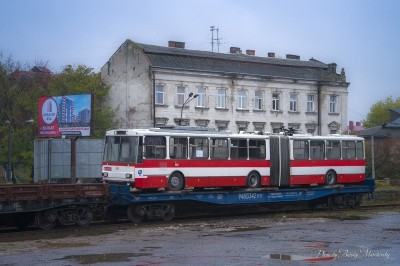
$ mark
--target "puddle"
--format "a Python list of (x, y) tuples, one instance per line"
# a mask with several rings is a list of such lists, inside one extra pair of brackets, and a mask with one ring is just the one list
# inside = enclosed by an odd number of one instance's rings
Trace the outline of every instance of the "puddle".
[(386, 228), (383, 230), (389, 231), (400, 232), (400, 228)]
[(40, 243), (40, 249), (55, 249), (70, 248), (83, 247), (92, 246), (92, 244), (86, 242), (78, 243), (65, 242), (63, 243), (51, 242), (45, 241), (47, 242)]
[(312, 262), (331, 261), (335, 259), (335, 257), (334, 256), (330, 256), (314, 257), (309, 257), (298, 255), (278, 254), (270, 254), (262, 257), (275, 260), (292, 261), (301, 261)]
[(136, 257), (150, 256), (153, 254), (149, 253), (108, 253), (104, 254), (94, 254), (76, 255), (72, 255), (66, 256), (59, 260), (73, 260), (80, 264), (88, 264), (101, 263), (122, 262), (130, 262), (130, 259)]

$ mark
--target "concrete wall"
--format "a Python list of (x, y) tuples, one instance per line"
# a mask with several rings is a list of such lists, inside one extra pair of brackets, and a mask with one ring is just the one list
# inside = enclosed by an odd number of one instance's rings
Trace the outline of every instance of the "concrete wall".
[(153, 126), (152, 120), (153, 116), (153, 90), (152, 79), (150, 76), (149, 65), (144, 54), (138, 46), (131, 42), (124, 42), (101, 70), (101, 74), (104, 81), (111, 86), (109, 102), (115, 111), (121, 127), (138, 128), (147, 128)]

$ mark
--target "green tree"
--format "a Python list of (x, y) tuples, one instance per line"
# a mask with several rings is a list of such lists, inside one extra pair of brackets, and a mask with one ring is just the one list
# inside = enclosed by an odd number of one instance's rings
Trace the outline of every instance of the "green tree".
[(389, 113), (388, 109), (395, 108), (400, 108), (400, 97), (399, 97), (395, 99), (394, 100), (392, 96), (390, 96), (385, 99), (379, 101), (372, 105), (366, 119), (362, 121), (364, 126), (364, 127), (369, 128), (388, 122), (389, 122)]
[[(60, 73), (52, 74), (48, 72), (37, 72), (29, 71), (25, 68), (21, 67), (19, 63), (14, 62), (11, 57), (4, 60), (0, 56), (0, 167), (2, 168), (4, 162), (8, 161), (8, 134), (10, 129), (12, 134), (12, 161), (17, 175), (23, 176), (27, 181), (33, 166), (33, 141), (36, 131), (36, 122), (38, 119), (38, 97), (80, 94), (93, 94), (93, 104), (92, 117), (93, 121), (92, 138), (103, 138), (106, 130), (115, 127), (114, 114), (111, 107), (107, 103), (106, 99), (109, 92), (109, 87), (101, 79), (100, 73), (95, 73), (91, 68), (81, 65), (75, 68), (71, 66), (66, 66)], [(25, 123), (29, 121), (35, 121), (34, 123)]]
[(75, 68), (69, 65), (63, 69), (61, 73), (54, 75), (49, 85), (50, 96), (51, 95), (55, 96), (60, 95), (87, 94), (93, 94), (93, 104), (92, 117), (93, 121), (92, 138), (103, 138), (106, 130), (115, 127), (116, 123), (114, 120), (114, 113), (111, 107), (108, 105), (106, 100), (109, 92), (110, 87), (103, 82), (101, 78), (101, 74), (93, 72), (93, 69), (86, 66), (80, 65)]

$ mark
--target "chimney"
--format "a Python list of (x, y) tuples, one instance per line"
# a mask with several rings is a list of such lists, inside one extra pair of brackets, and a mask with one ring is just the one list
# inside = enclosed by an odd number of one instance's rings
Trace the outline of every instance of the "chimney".
[(255, 50), (248, 50), (250, 49), (246, 50), (246, 54), (250, 56), (255, 56)]
[(273, 52), (268, 52), (268, 57), (271, 58), (275, 58), (275, 53)]
[(300, 60), (300, 56), (299, 55), (287, 54), (286, 55), (286, 59), (291, 59)]
[(242, 52), (240, 48), (238, 47), (230, 47), (230, 53), (233, 54), (237, 54)]
[(168, 47), (171, 48), (180, 48), (184, 49), (185, 47), (185, 42), (169, 41), (168, 42)]
[(352, 131), (354, 130), (354, 121), (349, 121), (349, 130)]

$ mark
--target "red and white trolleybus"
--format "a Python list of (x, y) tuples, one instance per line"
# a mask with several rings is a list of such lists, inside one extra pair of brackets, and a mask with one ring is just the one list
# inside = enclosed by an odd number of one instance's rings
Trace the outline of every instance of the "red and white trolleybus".
[(153, 189), (164, 188), (170, 190), (181, 190), (185, 188), (226, 187), (245, 187), (254, 188), (263, 186), (286, 187), (298, 185), (331, 185), (345, 183), (359, 183), (365, 180), (365, 162), (364, 139), (359, 137), (338, 135), (322, 136), (317, 136), (302, 134), (280, 134), (264, 135), (244, 133), (240, 134), (210, 131), (203, 129), (177, 127), (173, 129), (120, 129), (107, 131), (105, 141), (104, 159), (102, 165), (102, 178), (108, 182), (127, 182), (139, 189)]

